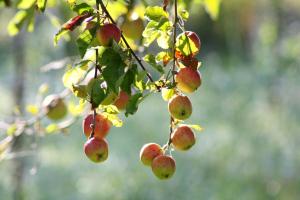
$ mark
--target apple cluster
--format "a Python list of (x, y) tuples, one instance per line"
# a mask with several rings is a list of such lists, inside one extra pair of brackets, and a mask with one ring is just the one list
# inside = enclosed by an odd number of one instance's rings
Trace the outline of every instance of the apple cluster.
[[(97, 114), (95, 109), (94, 114), (90, 114), (85, 117), (82, 124), (83, 128), (83, 132), (88, 139), (84, 146), (84, 151), (87, 157), (92, 161), (98, 163), (105, 161), (108, 157), (108, 143), (106, 139), (105, 139), (108, 134), (110, 129), (112, 125), (108, 118), (101, 114)], [(108, 47), (112, 45), (113, 41), (119, 43), (121, 36), (121, 32), (119, 28), (114, 24), (110, 23), (106, 23), (98, 28), (96, 35), (98, 41), (101, 46)], [(113, 93), (115, 92), (110, 92), (104, 100), (99, 105), (113, 105), (117, 107), (121, 111), (125, 109), (129, 101), (130, 97), (128, 93), (124, 91), (120, 91), (119, 94)], [(96, 83), (97, 85), (97, 78), (92, 78), (87, 85), (87, 90), (92, 96), (93, 92), (91, 91)]]
[[(175, 83), (174, 88), (170, 89), (173, 91), (167, 98), (168, 102), (168, 109), (171, 116), (171, 123), (172, 131), (168, 143), (162, 147), (158, 144), (152, 143), (145, 144), (140, 151), (140, 161), (146, 166), (151, 166), (152, 171), (156, 177), (163, 180), (171, 178), (175, 172), (176, 168), (176, 164), (174, 159), (169, 152), (171, 147), (179, 151), (187, 151), (195, 144), (196, 140), (193, 130), (188, 125), (177, 125), (180, 121), (188, 119), (192, 113), (192, 104), (189, 98), (184, 94), (195, 92), (200, 86), (202, 81), (200, 72), (198, 70), (199, 62), (194, 56), (199, 52), (201, 45), (200, 40), (196, 33), (189, 31), (185, 31), (177, 37), (176, 42), (175, 56), (176, 65), (178, 69), (175, 73)], [(185, 48), (186, 45), (189, 48)]]

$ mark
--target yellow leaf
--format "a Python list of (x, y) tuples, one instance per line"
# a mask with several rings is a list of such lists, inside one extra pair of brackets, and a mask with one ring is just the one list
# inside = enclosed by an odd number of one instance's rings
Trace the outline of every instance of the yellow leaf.
[(219, 12), (221, 1), (222, 0), (203, 0), (204, 5), (206, 10), (209, 14), (212, 19), (215, 20), (218, 18)]

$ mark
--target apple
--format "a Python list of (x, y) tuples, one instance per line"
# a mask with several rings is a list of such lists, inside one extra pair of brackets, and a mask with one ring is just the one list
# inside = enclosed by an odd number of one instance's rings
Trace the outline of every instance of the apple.
[(67, 107), (62, 98), (58, 95), (53, 94), (46, 97), (42, 103), (42, 106), (44, 109), (48, 118), (52, 120), (59, 120), (65, 117), (67, 113)]
[(151, 166), (152, 167), (152, 171), (155, 175), (158, 178), (162, 180), (168, 179), (172, 177), (175, 172), (176, 168), (175, 160), (171, 157), (166, 155), (161, 155), (154, 158), (154, 159)]
[(180, 120), (184, 120), (188, 118), (189, 118), (192, 113), (192, 106), (191, 102), (187, 96), (181, 95), (174, 95), (170, 100), (168, 104), (168, 108), (169, 112), (171, 115), (173, 117)]
[(194, 57), (186, 57), (188, 58), (183, 58), (185, 59), (181, 60), (181, 62), (184, 66), (192, 69), (197, 70), (200, 64), (198, 60)]
[(199, 52), (201, 47), (201, 43), (200, 39), (196, 33), (191, 31), (186, 31), (178, 35), (178, 36), (176, 40), (176, 50), (175, 55), (177, 59), (184, 59), (188, 57), (189, 58), (193, 57)]
[(100, 27), (97, 31), (96, 36), (99, 42), (102, 46), (109, 46), (112, 44), (112, 40), (115, 40), (116, 43), (120, 43), (119, 42), (121, 38), (121, 33), (120, 29), (114, 24), (108, 23)]
[(117, 99), (115, 100), (114, 105), (120, 110), (125, 110), (130, 98), (130, 96), (131, 95), (127, 94), (128, 93), (124, 91), (120, 91), (120, 92)]
[(144, 31), (144, 23), (142, 19), (137, 16), (137, 18), (130, 17), (125, 19), (125, 20), (122, 26), (121, 25), (121, 29), (124, 35), (129, 38), (135, 40), (141, 39), (143, 31)]
[(198, 71), (191, 68), (185, 67), (186, 68), (181, 68), (175, 77), (175, 80), (177, 84), (178, 89), (186, 93), (191, 93), (195, 91), (200, 87), (201, 83), (201, 75)]
[[(110, 129), (112, 124), (111, 123), (106, 117), (100, 114), (98, 114), (96, 115), (95, 124), (94, 137), (97, 138), (101, 138), (99, 139), (106, 137), (109, 132)], [(88, 117), (87, 115), (83, 121), (83, 132), (85, 133), (86, 137), (90, 137), (91, 134), (93, 129), (92, 126), (94, 122), (94, 118), (93, 114), (89, 114)]]
[(181, 126), (180, 126), (172, 133), (171, 138), (172, 143), (175, 149), (185, 151), (191, 148), (195, 143), (196, 142), (195, 135), (190, 127), (183, 125)]
[(99, 163), (105, 161), (108, 157), (108, 145), (105, 139), (94, 138), (90, 138), (84, 145), (84, 151), (87, 157), (92, 161), (96, 163)]
[(155, 143), (148, 143), (143, 146), (140, 152), (140, 159), (143, 164), (147, 166), (151, 166), (152, 162), (154, 158), (160, 155), (163, 155), (163, 151), (160, 145), (159, 145)]

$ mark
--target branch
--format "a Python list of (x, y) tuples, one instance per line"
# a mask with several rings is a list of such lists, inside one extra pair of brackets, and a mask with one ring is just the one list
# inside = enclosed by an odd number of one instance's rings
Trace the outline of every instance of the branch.
[[(145, 71), (147, 76), (152, 83), (154, 83), (158, 91), (160, 92), (161, 90), (160, 86), (156, 85), (154, 80), (151, 75), (147, 70), (143, 64), (141, 60), (136, 54), (130, 46), (128, 42), (122, 33), (121, 32), (121, 37), (125, 44), (127, 48), (128, 48), (130, 52), (136, 60), (142, 69), (143, 70)], [(100, 2), (101, 8), (107, 16), (112, 23), (115, 24), (117, 24), (116, 23), (111, 16), (104, 4), (102, 0), (96, 0)]]
[[(173, 60), (172, 73), (173, 85), (175, 85), (175, 77), (176, 59), (176, 55), (175, 57), (176, 49), (176, 44), (177, 30), (178, 16), (177, 0), (174, 0), (174, 7), (175, 17), (173, 27)], [(173, 132), (174, 120), (174, 119), (171, 115), (170, 117), (170, 130), (168, 144), (167, 143), (168, 148), (169, 148), (172, 142), (171, 136)]]

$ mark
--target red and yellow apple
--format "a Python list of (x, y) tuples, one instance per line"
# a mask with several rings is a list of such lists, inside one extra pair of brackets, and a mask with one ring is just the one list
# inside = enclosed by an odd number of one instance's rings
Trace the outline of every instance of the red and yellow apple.
[(152, 167), (152, 171), (155, 175), (158, 178), (162, 180), (171, 178), (175, 172), (176, 168), (175, 160), (171, 157), (166, 155), (161, 155), (154, 158), (154, 159), (151, 166)]
[(108, 23), (100, 27), (97, 31), (96, 36), (100, 44), (100, 45), (105, 46), (109, 46), (111, 45), (113, 40), (118, 44), (121, 38), (121, 33), (120, 29), (114, 24)]
[(163, 155), (163, 151), (160, 145), (159, 145), (155, 143), (148, 143), (143, 146), (140, 152), (140, 159), (143, 164), (147, 166), (151, 166), (152, 162), (154, 158), (160, 155)]
[(171, 115), (173, 117), (180, 120), (184, 120), (190, 117), (192, 113), (192, 106), (191, 102), (187, 96), (181, 95), (174, 95), (170, 100), (168, 104), (168, 108), (169, 112)]
[[(95, 119), (95, 123), (94, 136), (96, 138), (101, 138), (99, 139), (106, 137), (111, 127), (111, 122), (104, 116), (100, 114), (97, 114)], [(88, 117), (87, 115), (83, 121), (83, 130), (86, 136), (86, 137), (90, 137), (91, 134), (93, 130), (94, 116), (93, 114), (89, 114)]]
[(125, 110), (130, 98), (130, 95), (126, 93), (128, 92), (123, 91), (120, 91), (118, 98), (115, 100), (114, 105), (120, 110)]
[(175, 77), (175, 80), (177, 84), (178, 89), (186, 93), (191, 93), (198, 89), (199, 86), (200, 88), (201, 82), (201, 75), (198, 71), (191, 68), (185, 67), (186, 68), (181, 68)]
[(90, 138), (85, 144), (84, 147), (84, 151), (87, 157), (92, 161), (96, 163), (102, 162), (106, 160), (108, 157), (108, 145), (105, 139), (94, 138)]
[(185, 151), (191, 148), (195, 143), (196, 142), (195, 135), (190, 127), (183, 125), (184, 126), (180, 126), (172, 133), (171, 138), (172, 143), (175, 149), (183, 151)]

